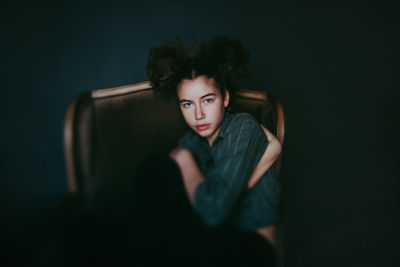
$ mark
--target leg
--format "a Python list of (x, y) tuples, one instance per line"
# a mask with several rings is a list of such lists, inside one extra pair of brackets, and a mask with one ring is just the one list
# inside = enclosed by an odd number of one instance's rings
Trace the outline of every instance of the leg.
[(241, 250), (243, 251), (244, 259), (245, 261), (247, 258), (247, 262), (246, 266), (276, 266), (276, 250), (266, 239), (262, 237), (256, 233), (250, 232), (248, 233), (241, 233), (240, 239), (241, 241)]

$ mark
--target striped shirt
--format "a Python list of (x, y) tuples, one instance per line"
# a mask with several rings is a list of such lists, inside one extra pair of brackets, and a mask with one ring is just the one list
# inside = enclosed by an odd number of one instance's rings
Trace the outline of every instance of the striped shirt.
[(226, 113), (219, 132), (211, 147), (209, 145), (206, 139), (191, 131), (184, 135), (179, 141), (179, 146), (184, 147), (191, 151), (206, 180), (200, 183), (195, 189), (194, 204), (195, 211), (202, 217), (206, 224), (213, 226), (221, 225), (229, 219), (239, 230), (250, 231), (276, 223), (278, 219), (279, 191), (279, 185), (272, 166), (251, 189), (247, 191), (247, 182), (255, 167), (268, 145), (268, 141), (257, 120), (248, 113), (238, 113), (234, 114)]

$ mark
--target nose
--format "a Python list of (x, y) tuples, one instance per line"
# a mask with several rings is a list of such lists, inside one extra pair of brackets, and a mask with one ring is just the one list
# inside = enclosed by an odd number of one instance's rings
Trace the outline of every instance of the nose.
[(200, 105), (196, 107), (195, 110), (195, 118), (196, 120), (200, 120), (205, 118), (205, 115), (201, 106), (202, 105)]

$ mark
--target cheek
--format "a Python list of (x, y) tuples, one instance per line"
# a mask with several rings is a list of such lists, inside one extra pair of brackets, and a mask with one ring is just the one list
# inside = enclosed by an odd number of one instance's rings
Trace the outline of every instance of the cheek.
[(216, 105), (212, 106), (209, 110), (209, 114), (210, 118), (211, 118), (215, 121), (216, 121), (220, 120), (224, 113), (224, 109), (222, 108), (218, 105)]
[(192, 118), (190, 110), (187, 110), (181, 109), (181, 112), (183, 117), (185, 121), (188, 125), (191, 125), (191, 118)]

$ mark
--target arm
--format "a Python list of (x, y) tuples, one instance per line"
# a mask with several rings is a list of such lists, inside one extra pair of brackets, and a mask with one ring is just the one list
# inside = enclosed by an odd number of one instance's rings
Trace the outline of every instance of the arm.
[(236, 122), (237, 124), (233, 125), (232, 130), (221, 142), (227, 142), (221, 146), (223, 149), (221, 156), (214, 159), (214, 164), (207, 171), (207, 175), (203, 175), (190, 152), (182, 148), (177, 148), (171, 153), (171, 157), (176, 161), (181, 171), (184, 182), (189, 198), (194, 205), (195, 210), (199, 213), (208, 225), (215, 226), (225, 221), (238, 199), (240, 195), (247, 187), (247, 182), (258, 160), (257, 155), (261, 144), (266, 142), (265, 135), (259, 125), (256, 121), (245, 118)]
[(279, 156), (282, 148), (280, 143), (278, 139), (262, 125), (261, 126), (269, 142), (267, 147), (263, 155), (257, 164), (255, 168), (248, 181), (248, 188), (252, 188), (259, 180), (262, 176), (272, 165)]
[[(177, 163), (180, 169), (184, 181), (184, 185), (190, 201), (194, 205), (194, 195), (195, 189), (200, 182), (205, 181), (205, 178), (197, 164), (194, 159), (190, 151), (186, 149), (181, 147), (177, 147), (170, 153), (170, 157)], [(252, 188), (259, 180), (262, 176), (272, 165), (279, 156), (281, 152), (282, 147), (278, 139), (267, 129), (262, 125), (261, 126), (269, 142), (267, 148), (255, 168), (248, 181), (248, 188)]]
[(194, 204), (194, 196), (195, 190), (199, 183), (200, 183), (206, 180), (200, 169), (195, 161), (191, 152), (186, 149), (181, 147), (177, 147), (170, 153), (170, 157), (176, 162), (180, 170), (188, 197), (192, 205)]

